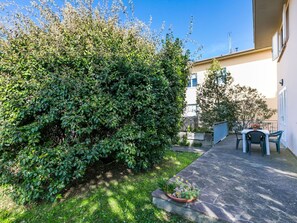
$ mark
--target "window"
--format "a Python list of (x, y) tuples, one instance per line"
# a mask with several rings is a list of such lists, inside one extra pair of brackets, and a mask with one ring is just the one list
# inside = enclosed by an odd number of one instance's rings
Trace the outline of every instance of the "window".
[(283, 8), (282, 19), (282, 23), (280, 27), (274, 35), (272, 39), (272, 59), (274, 60), (278, 58), (282, 52), (285, 46), (288, 39), (289, 33), (289, 6), (285, 4), (284, 4)]
[(283, 30), (282, 35), (283, 43), (286, 43), (288, 39), (289, 33), (289, 7), (288, 5), (284, 5), (283, 7), (282, 20), (282, 32)]
[(191, 75), (190, 79), (188, 83), (188, 87), (196, 87), (198, 84), (197, 78), (197, 74), (191, 74)]
[(284, 41), (284, 32), (283, 27), (282, 25), (278, 32), (279, 37), (278, 38), (279, 44), (278, 42), (278, 47), (279, 49), (278, 50), (280, 53), (285, 44)]

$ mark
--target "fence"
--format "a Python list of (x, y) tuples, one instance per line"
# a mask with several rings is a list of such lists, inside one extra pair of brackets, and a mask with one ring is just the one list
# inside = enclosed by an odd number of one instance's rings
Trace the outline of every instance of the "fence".
[(278, 130), (278, 124), (277, 120), (269, 120), (259, 121), (261, 122), (249, 120), (247, 121), (238, 121), (235, 126), (239, 130), (243, 129), (248, 128), (250, 127), (252, 123), (259, 123), (261, 128), (269, 130), (269, 132), (274, 132)]
[(213, 132), (214, 130), (213, 137), (213, 143), (215, 144), (219, 142), (225, 138), (228, 134), (228, 124), (225, 120), (224, 122), (215, 123), (213, 126)]
[(264, 129), (268, 129), (270, 133), (271, 132), (274, 132), (278, 130), (278, 124), (277, 120), (265, 120), (260, 123), (260, 127)]

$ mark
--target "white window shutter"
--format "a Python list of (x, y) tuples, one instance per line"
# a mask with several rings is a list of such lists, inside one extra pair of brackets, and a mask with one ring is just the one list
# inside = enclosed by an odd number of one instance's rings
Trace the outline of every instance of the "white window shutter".
[(282, 17), (283, 33), (283, 43), (286, 43), (287, 39), (287, 23), (286, 25), (287, 21), (287, 15), (286, 17), (287, 9), (286, 4), (284, 4), (283, 7)]
[(272, 60), (275, 60), (279, 55), (278, 39), (278, 32), (277, 32), (273, 35), (272, 42)]

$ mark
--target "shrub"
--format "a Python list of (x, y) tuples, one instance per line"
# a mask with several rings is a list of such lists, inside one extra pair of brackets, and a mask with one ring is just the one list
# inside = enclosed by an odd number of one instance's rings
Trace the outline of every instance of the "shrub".
[(187, 138), (187, 135), (183, 135), (179, 141), (179, 145), (182, 146), (189, 146), (190, 144)]
[(194, 132), (201, 133), (211, 133), (211, 130), (209, 128), (205, 127), (198, 127), (194, 129)]
[(202, 145), (202, 143), (200, 142), (194, 142), (190, 145), (193, 147), (201, 147)]
[(68, 4), (63, 8), (58, 10), (45, 0), (35, 6), (41, 17), (38, 24), (33, 17), (16, 16), (12, 23), (0, 27), (0, 96), (1, 100), (0, 113), (0, 183), (12, 184), (15, 189), (15, 197), (22, 203), (43, 199), (54, 200), (69, 183), (84, 176), (87, 167), (102, 157), (112, 157), (118, 161), (124, 163), (130, 168), (138, 170), (147, 169), (161, 160), (164, 150), (170, 146), (170, 139), (176, 135), (179, 128), (179, 122), (183, 107), (188, 74), (188, 53), (184, 53), (181, 41), (168, 34), (160, 46), (146, 31), (146, 27), (137, 21), (123, 25), (118, 16), (111, 14), (108, 18), (100, 9), (94, 10), (86, 1), (75, 6)]
[(269, 108), (263, 95), (258, 92), (257, 90), (250, 87), (242, 86), (233, 84), (233, 79), (230, 72), (229, 72), (224, 68), (222, 68), (217, 60), (213, 60), (213, 62), (207, 71), (205, 80), (203, 84), (198, 86), (197, 99), (197, 103), (200, 111), (198, 115), (201, 123), (198, 123), (202, 126), (209, 128), (216, 122), (227, 121), (229, 129), (233, 129), (234, 123), (242, 123), (243, 127), (248, 126), (249, 122), (254, 121), (260, 122), (271, 117), (277, 111)]
[(236, 85), (235, 87), (234, 85), (234, 90), (236, 97), (234, 97), (234, 102), (236, 105), (236, 115), (237, 119), (236, 120), (240, 127), (241, 128), (246, 128), (253, 123), (260, 123), (264, 120), (266, 120), (276, 113), (276, 109), (270, 109), (267, 104), (266, 101), (265, 97), (257, 91), (257, 90), (250, 87)]

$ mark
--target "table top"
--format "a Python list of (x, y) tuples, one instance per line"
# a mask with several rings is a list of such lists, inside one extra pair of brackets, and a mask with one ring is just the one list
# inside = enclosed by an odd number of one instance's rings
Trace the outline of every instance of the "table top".
[[(255, 131), (253, 129), (244, 129), (240, 132), (243, 134), (245, 134), (251, 131)], [(265, 134), (269, 134), (269, 130), (265, 129), (257, 129), (256, 131), (259, 131), (264, 133)]]

